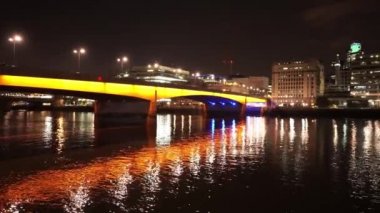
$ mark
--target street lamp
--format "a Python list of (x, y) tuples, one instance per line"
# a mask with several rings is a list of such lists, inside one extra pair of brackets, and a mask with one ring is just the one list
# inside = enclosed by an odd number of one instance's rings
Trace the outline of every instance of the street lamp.
[(13, 36), (8, 38), (8, 41), (12, 43), (13, 43), (13, 64), (16, 65), (16, 43), (20, 43), (24, 40), (23, 39), (20, 35), (16, 34), (14, 35)]
[(124, 57), (117, 58), (117, 63), (120, 63), (121, 65), (121, 72), (123, 72), (123, 68), (124, 64), (125, 63), (129, 60), (128, 59), (126, 56), (122, 56)]
[(78, 71), (75, 73), (79, 74), (80, 72), (80, 68), (81, 64), (80, 63), (81, 55), (85, 54), (86, 52), (87, 51), (83, 48), (77, 48), (79, 49), (74, 49), (73, 52), (74, 54), (78, 55)]

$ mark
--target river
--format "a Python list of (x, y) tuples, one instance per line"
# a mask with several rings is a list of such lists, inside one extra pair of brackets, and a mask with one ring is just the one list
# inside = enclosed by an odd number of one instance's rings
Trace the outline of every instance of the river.
[(11, 111), (0, 118), (0, 212), (331, 212), (380, 212), (380, 119), (286, 118), (248, 117), (242, 119), (207, 118), (196, 115), (162, 114), (141, 124), (125, 124), (98, 120), (93, 113), (75, 112), (55, 112)]

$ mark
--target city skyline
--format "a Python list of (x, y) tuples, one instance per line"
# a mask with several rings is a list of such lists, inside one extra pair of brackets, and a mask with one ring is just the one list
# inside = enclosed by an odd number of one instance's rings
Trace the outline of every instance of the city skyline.
[(121, 65), (114, 61), (119, 55), (125, 55), (129, 58), (128, 65), (143, 65), (154, 62), (196, 71), (211, 72), (218, 74), (228, 74), (230, 68), (222, 62), (229, 59), (234, 60), (233, 71), (241, 74), (270, 76), (272, 63), (278, 61), (313, 58), (319, 58), (326, 66), (333, 60), (336, 53), (343, 53), (348, 50), (349, 44), (355, 41), (362, 43), (363, 49), (369, 52), (374, 51), (380, 46), (380, 42), (376, 39), (380, 33), (377, 28), (379, 17), (375, 9), (380, 4), (373, 0), (357, 1), (350, 0), (331, 3), (324, 1), (293, 1), (289, 3), (252, 3), (248, 5), (222, 1), (218, 4), (193, 2), (180, 4), (173, 1), (132, 3), (118, 1), (110, 3), (104, 1), (58, 2), (50, 1), (7, 3), (8, 8), (0, 16), (1, 31), (0, 62), (12, 63), (11, 46), (6, 40), (12, 33), (19, 33), (25, 37), (23, 44), (18, 47), (18, 63), (22, 66), (55, 70), (75, 70), (77, 62), (72, 53), (72, 49), (79, 46), (85, 47), (89, 52), (83, 60), (83, 72), (101, 73), (110, 69), (118, 70)]

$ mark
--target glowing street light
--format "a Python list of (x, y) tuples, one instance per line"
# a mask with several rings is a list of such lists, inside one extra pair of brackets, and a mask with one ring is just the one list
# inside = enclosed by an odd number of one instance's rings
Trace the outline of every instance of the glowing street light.
[(118, 58), (117, 59), (117, 63), (120, 63), (121, 65), (121, 70), (123, 73), (123, 68), (124, 62), (125, 64), (128, 60), (129, 59), (125, 56), (122, 57)]
[(86, 52), (87, 51), (83, 48), (77, 48), (79, 49), (74, 49), (73, 52), (74, 54), (78, 55), (78, 71), (75, 73), (79, 74), (80, 73), (80, 69), (81, 63), (80, 64), (81, 56), (82, 54), (83, 56)]
[(14, 35), (13, 36), (8, 38), (8, 41), (12, 43), (13, 43), (13, 64), (16, 65), (16, 43), (20, 43), (24, 40), (23, 39), (20, 35), (16, 34)]

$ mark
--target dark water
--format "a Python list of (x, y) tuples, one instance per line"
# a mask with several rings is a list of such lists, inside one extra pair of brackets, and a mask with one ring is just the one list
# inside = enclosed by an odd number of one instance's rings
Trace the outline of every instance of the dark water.
[(11, 112), (0, 118), (0, 212), (380, 212), (380, 120), (274, 118), (248, 117), (244, 119), (206, 119), (200, 116), (180, 115), (161, 115), (143, 125), (112, 125), (95, 119), (93, 113)]

